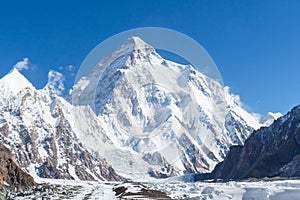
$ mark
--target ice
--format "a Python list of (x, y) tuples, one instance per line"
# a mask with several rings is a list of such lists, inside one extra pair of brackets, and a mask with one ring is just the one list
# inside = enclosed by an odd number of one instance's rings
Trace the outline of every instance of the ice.
[(286, 190), (283, 192), (277, 193), (272, 195), (271, 197), (270, 195), (270, 200), (287, 200), (298, 199), (300, 196), (300, 188), (299, 190), (295, 190), (289, 189), (290, 190)]
[(300, 180), (283, 180), (279, 181), (268, 181), (246, 182), (241, 181), (237, 182), (233, 181), (221, 183), (205, 182), (188, 183), (167, 181), (161, 182), (143, 183), (153, 189), (158, 189), (167, 193), (171, 197), (175, 199), (208, 199), (225, 200), (230, 199), (239, 200), (243, 199), (244, 200), (273, 200), (298, 199), (300, 194), (300, 190), (299, 186)]

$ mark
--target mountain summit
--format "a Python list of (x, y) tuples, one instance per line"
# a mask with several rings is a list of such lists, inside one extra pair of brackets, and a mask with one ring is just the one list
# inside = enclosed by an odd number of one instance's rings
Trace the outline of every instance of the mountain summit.
[(0, 87), (4, 89), (8, 93), (12, 92), (15, 95), (19, 93), (22, 90), (26, 88), (34, 88), (34, 87), (16, 68), (13, 68), (7, 75), (0, 79)]
[(123, 44), (120, 48), (121, 50), (122, 48), (123, 47), (132, 47), (133, 50), (150, 50), (148, 49), (154, 50), (154, 48), (150, 45), (144, 41), (140, 38), (136, 36), (135, 36), (128, 38)]
[(113, 53), (99, 62), (88, 76), (82, 78), (75, 84), (70, 93), (74, 105), (89, 105), (94, 111), (107, 137), (112, 141), (115, 148), (111, 149), (104, 149), (96, 144), (92, 144), (93, 138), (87, 136), (84, 140), (89, 143), (90, 148), (104, 156), (119, 173), (127, 175), (131, 177), (133, 173), (143, 176), (150, 175), (156, 177), (165, 177), (189, 173), (211, 171), (217, 162), (222, 161), (232, 144), (242, 144), (252, 131), (259, 128), (261, 124), (242, 108), (236, 96), (229, 93), (228, 87), (224, 87), (217, 81), (206, 76), (190, 65), (183, 65), (164, 59), (148, 44), (136, 36), (127, 40)]

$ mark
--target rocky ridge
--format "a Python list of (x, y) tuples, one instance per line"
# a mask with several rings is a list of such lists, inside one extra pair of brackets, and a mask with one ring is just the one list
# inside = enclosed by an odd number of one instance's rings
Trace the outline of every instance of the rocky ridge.
[[(80, 107), (74, 108), (62, 98), (57, 95), (55, 90), (48, 85), (44, 88), (40, 90), (35, 89), (23, 75), (14, 68), (11, 72), (0, 80), (0, 137), (1, 143), (10, 148), (20, 166), (32, 175), (47, 178), (57, 178), (81, 180), (123, 180), (107, 162), (96, 153), (88, 149), (77, 136), (79, 131), (89, 134), (102, 131), (96, 119), (93, 120), (93, 113), (87, 108)], [(86, 127), (77, 128), (78, 125), (73, 118), (86, 120), (87, 116), (90, 120)], [(105, 140), (105, 137), (98, 139)], [(14, 82), (20, 81), (19, 84)]]
[(269, 177), (267, 178), (282, 177), (288, 178), (295, 177), (300, 177), (300, 106), (297, 106), (284, 116), (278, 119), (269, 127), (263, 127), (252, 134), (245, 142), (244, 146), (232, 146), (224, 161), (218, 164), (211, 174), (200, 174), (196, 176), (196, 180), (210, 179), (235, 180), (239, 179), (260, 178)]
[(35, 182), (33, 178), (22, 170), (18, 165), (12, 153), (2, 144), (0, 144), (0, 184), (16, 185), (29, 186), (35, 185)]

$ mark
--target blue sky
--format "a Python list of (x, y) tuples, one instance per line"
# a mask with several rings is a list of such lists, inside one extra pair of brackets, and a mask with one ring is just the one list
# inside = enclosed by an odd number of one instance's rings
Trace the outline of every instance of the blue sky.
[[(39, 89), (46, 84), (48, 71), (52, 69), (63, 72), (66, 76), (65, 87), (69, 88), (73, 83), (74, 76), (81, 63), (87, 55), (94, 47), (107, 38), (122, 31), (134, 28), (150, 26), (170, 28), (188, 35), (200, 43), (209, 53), (217, 65), (222, 75), (224, 83), (230, 87), (232, 92), (239, 94), (249, 110), (264, 114), (268, 111), (279, 111), (285, 113), (294, 106), (300, 103), (300, 11), (300, 0), (263, 0), (240, 1), (236, 0), (177, 1), (173, 0), (155, 1), (111, 1), (99, 1), (78, 2), (66, 1), (38, 1), (2, 2), (0, 9), (0, 76), (5, 75), (16, 63), (25, 57), (29, 58), (30, 68), (21, 72)], [(74, 66), (73, 72), (68, 69), (70, 65)]]

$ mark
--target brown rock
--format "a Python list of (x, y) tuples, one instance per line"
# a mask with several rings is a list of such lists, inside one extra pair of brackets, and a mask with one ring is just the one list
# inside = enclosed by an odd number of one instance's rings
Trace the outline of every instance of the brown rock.
[(0, 185), (4, 184), (3, 176), (1, 174), (0, 177)]
[(35, 185), (34, 179), (29, 175), (26, 173), (16, 164), (15, 159), (11, 152), (2, 144), (0, 144), (0, 183), (3, 185), (4, 181), (10, 185), (21, 185), (28, 186)]

